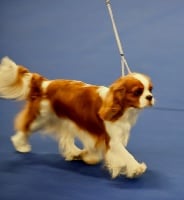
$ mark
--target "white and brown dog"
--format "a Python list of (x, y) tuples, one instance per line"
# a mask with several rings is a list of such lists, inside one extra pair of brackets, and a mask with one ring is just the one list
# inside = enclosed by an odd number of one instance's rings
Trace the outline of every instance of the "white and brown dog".
[[(114, 178), (121, 174), (127, 177), (132, 178), (139, 176), (145, 172), (147, 166), (143, 163), (140, 163), (127, 151), (126, 146), (128, 142), (130, 130), (135, 123), (140, 110), (146, 107), (152, 106), (154, 102), (152, 91), (153, 86), (149, 77), (139, 73), (132, 73), (124, 77), (118, 79), (108, 87), (92, 85), (80, 81), (70, 80), (48, 80), (42, 76), (36, 73), (32, 73), (26, 68), (15, 63), (7, 57), (2, 59), (0, 66), (0, 97), (8, 99), (25, 100), (26, 104), (23, 110), (16, 116), (15, 123), (16, 134), (10, 138), (16, 150), (23, 153), (31, 151), (31, 147), (28, 140), (32, 133), (39, 130), (43, 130), (50, 135), (54, 136), (58, 142), (60, 151), (66, 160), (71, 160), (80, 159), (89, 164), (95, 164), (103, 160), (105, 164), (112, 176)], [(75, 138), (77, 138), (83, 143), (83, 150), (75, 145)]]

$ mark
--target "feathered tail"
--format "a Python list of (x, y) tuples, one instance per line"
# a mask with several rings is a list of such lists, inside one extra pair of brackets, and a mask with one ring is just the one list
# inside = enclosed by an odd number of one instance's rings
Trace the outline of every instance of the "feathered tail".
[(27, 96), (29, 92), (29, 86), (32, 76), (32, 74), (25, 68), (19, 65), (18, 65), (9, 58), (8, 57), (4, 57), (1, 61), (0, 66), (0, 98), (11, 99), (22, 100), (26, 99)]

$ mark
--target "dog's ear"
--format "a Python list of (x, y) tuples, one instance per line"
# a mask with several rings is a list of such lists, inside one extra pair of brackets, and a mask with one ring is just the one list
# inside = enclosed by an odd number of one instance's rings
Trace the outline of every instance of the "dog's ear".
[(115, 120), (122, 114), (123, 110), (122, 105), (126, 90), (125, 87), (121, 86), (122, 87), (111, 87), (105, 99), (104, 100), (102, 105), (99, 111), (100, 118), (104, 120), (113, 121)]

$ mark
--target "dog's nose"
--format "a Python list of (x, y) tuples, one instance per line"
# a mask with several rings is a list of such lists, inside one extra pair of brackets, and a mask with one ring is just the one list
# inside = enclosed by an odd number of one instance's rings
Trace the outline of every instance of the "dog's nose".
[(152, 95), (148, 95), (147, 97), (146, 95), (146, 99), (150, 101), (152, 100), (153, 96)]

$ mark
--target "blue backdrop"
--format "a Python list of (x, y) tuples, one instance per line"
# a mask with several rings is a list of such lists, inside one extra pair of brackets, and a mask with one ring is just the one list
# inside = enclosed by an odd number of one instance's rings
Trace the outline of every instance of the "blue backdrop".
[[(141, 178), (134, 180), (129, 180), (122, 177), (112, 180), (102, 165), (88, 166), (79, 161), (73, 162), (66, 162), (59, 156), (56, 143), (49, 138), (43, 138), (36, 134), (30, 139), (34, 150), (29, 154), (19, 154), (14, 151), (9, 139), (13, 132), (13, 118), (21, 107), (21, 103), (10, 101), (0, 100), (0, 199), (5, 200), (25, 199), (29, 200), (36, 199), (54, 200), (61, 199), (66, 200), (123, 199), (175, 199), (179, 200), (184, 198), (183, 186), (184, 182), (184, 155), (183, 151), (184, 141), (184, 99), (183, 84), (184, 63), (183, 54), (184, 42), (183, 38), (184, 32), (184, 1), (180, 0), (154, 1), (141, 0), (137, 1), (133, 0), (111, 0), (114, 15), (128, 62), (132, 70), (148, 74), (152, 77), (154, 84), (154, 92), (156, 99), (156, 107), (143, 112), (133, 130), (128, 148), (138, 159), (146, 162), (149, 170)], [(23, 64), (32, 71), (41, 73), (51, 79), (57, 78), (78, 79), (90, 83), (104, 85), (108, 85), (121, 75), (120, 59), (114, 37), (108, 12), (104, 1), (95, 0), (91, 1), (81, 0), (76, 1), (70, 0), (0, 0), (0, 57), (8, 56), (19, 64)]]

